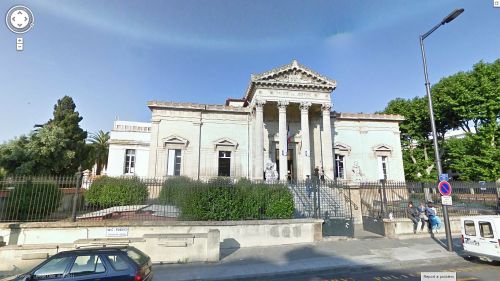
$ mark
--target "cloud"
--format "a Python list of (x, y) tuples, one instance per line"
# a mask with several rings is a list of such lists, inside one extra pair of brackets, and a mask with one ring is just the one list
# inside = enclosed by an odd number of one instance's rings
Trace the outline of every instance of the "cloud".
[(142, 42), (147, 42), (171, 46), (214, 49), (261, 49), (282, 47), (290, 44), (292, 40), (288, 39), (271, 37), (265, 38), (255, 38), (247, 39), (199, 36), (185, 32), (181, 33), (170, 30), (159, 29), (146, 24), (142, 24), (132, 21), (126, 21), (108, 16), (101, 13), (96, 9), (91, 12), (83, 7), (67, 5), (68, 2), (60, 2), (56, 5), (52, 5), (42, 1), (35, 4), (35, 5), (56, 17), (60, 17), (65, 19), (103, 32), (107, 32)]

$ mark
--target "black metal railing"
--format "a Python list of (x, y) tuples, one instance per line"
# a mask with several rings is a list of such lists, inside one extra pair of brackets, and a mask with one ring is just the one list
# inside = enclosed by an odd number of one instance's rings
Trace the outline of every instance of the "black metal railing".
[[(360, 184), (360, 192), (362, 204), (362, 212), (364, 216), (373, 216), (401, 218), (406, 216), (406, 209), (411, 200), (416, 208), (421, 203), (425, 204), (430, 201), (437, 207), (441, 207), (441, 195), (438, 190), (437, 183), (409, 182), (399, 182), (381, 181), (379, 182), (364, 182)], [(452, 199), (453, 205), (448, 207), (448, 211), (451, 216), (475, 215), (500, 214), (499, 199), (500, 184), (493, 182), (451, 182), (452, 188)], [(437, 208), (439, 216), (441, 214), (442, 208)]]

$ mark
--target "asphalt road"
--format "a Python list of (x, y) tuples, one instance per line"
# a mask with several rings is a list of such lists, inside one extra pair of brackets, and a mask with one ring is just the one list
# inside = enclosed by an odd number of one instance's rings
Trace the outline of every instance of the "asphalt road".
[(428, 265), (424, 266), (414, 265), (410, 265), (405, 268), (384, 269), (370, 268), (360, 268), (356, 270), (338, 270), (330, 271), (312, 272), (301, 274), (291, 274), (275, 276), (258, 277), (245, 279), (237, 279), (241, 281), (259, 280), (274, 281), (366, 281), (404, 280), (409, 281), (421, 281), (421, 272), (456, 272), (457, 281), (496, 281), (500, 280), (500, 263), (490, 263), (477, 260), (465, 261), (457, 262), (450, 264), (444, 263), (440, 265)]

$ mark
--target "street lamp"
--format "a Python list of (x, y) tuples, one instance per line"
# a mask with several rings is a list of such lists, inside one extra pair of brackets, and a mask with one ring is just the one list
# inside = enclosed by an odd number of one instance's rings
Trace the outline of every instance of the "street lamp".
[[(435, 154), (437, 170), (438, 170), (438, 175), (442, 174), (441, 160), (440, 160), (438, 143), (434, 117), (432, 99), (430, 91), (430, 84), (428, 78), (427, 66), (426, 61), (424, 46), (424, 39), (441, 26), (446, 24), (450, 22), (460, 15), (464, 10), (463, 8), (459, 9), (456, 9), (446, 17), (438, 24), (426, 33), (420, 36), (420, 45), (421, 49), (425, 80), (426, 91), (428, 99), (429, 112), (432, 131), (434, 150)], [(443, 213), (445, 224), (445, 228), (447, 241), (448, 251), (453, 251), (452, 240), (447, 206), (443, 204)]]

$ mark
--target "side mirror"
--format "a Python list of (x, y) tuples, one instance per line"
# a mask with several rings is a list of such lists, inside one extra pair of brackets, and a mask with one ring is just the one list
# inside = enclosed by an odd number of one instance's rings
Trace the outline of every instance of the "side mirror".
[(22, 281), (29, 281), (34, 280), (33, 275), (34, 274), (27, 274), (23, 277)]

